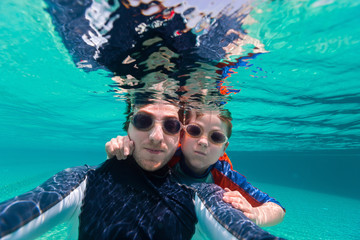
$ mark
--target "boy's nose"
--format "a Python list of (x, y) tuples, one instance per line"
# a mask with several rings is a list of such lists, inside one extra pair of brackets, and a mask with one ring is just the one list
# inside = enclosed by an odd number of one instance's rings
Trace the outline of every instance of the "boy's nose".
[(207, 137), (205, 136), (203, 136), (199, 138), (198, 143), (200, 146), (204, 147), (208, 147), (209, 142), (208, 141)]

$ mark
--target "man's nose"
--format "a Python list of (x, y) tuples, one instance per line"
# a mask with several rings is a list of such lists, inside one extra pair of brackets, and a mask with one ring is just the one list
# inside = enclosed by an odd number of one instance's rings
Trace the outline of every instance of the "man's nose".
[(154, 143), (158, 143), (162, 141), (164, 136), (163, 135), (164, 133), (163, 132), (161, 123), (155, 123), (154, 127), (150, 130), (150, 137), (149, 135), (150, 140)]

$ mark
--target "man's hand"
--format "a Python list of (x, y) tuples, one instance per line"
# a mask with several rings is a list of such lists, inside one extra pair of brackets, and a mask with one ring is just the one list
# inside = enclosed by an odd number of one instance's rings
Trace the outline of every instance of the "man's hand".
[(134, 142), (127, 136), (117, 136), (116, 138), (112, 138), (110, 141), (105, 144), (105, 148), (108, 159), (109, 159), (115, 156), (119, 160), (123, 160), (133, 153), (135, 146), (134, 147)]

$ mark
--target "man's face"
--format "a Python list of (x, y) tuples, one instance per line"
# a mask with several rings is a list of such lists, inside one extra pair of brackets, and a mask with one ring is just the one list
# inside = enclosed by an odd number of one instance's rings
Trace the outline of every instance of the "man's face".
[(178, 119), (178, 108), (169, 104), (156, 103), (147, 105), (135, 111), (134, 116), (138, 113), (143, 113), (152, 115), (156, 121), (151, 129), (144, 131), (139, 130), (131, 123), (129, 124), (128, 135), (134, 143), (135, 147), (133, 154), (133, 156), (138, 165), (147, 171), (154, 171), (164, 167), (174, 154), (178, 146), (180, 135), (179, 133), (173, 134), (164, 133), (163, 128), (163, 120), (169, 118), (174, 118)]

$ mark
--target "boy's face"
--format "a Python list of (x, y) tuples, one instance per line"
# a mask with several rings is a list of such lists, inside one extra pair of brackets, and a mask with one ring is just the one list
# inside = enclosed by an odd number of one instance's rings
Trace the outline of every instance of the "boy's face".
[(181, 139), (181, 145), (182, 151), (185, 157), (185, 161), (187, 166), (194, 172), (200, 175), (204, 173), (210, 165), (214, 164), (224, 152), (229, 143), (226, 141), (225, 143), (217, 144), (210, 141), (209, 133), (216, 131), (221, 132), (226, 135), (227, 125), (223, 122), (222, 122), (218, 116), (218, 112), (208, 112), (203, 115), (197, 118), (194, 116), (191, 120), (189, 124), (194, 124), (199, 126), (202, 128), (202, 132), (201, 136), (197, 137), (193, 137), (186, 133), (184, 133)]
[(128, 135), (134, 143), (135, 148), (133, 154), (135, 160), (140, 167), (148, 171), (155, 171), (167, 164), (177, 149), (180, 137), (180, 133), (170, 134), (165, 133), (163, 129), (163, 120), (169, 118), (173, 118), (178, 120), (178, 108), (172, 105), (155, 103), (147, 105), (134, 112), (134, 115), (140, 112), (146, 114), (151, 115), (156, 121), (152, 128), (146, 131), (142, 131), (138, 129), (131, 123), (129, 124)]

